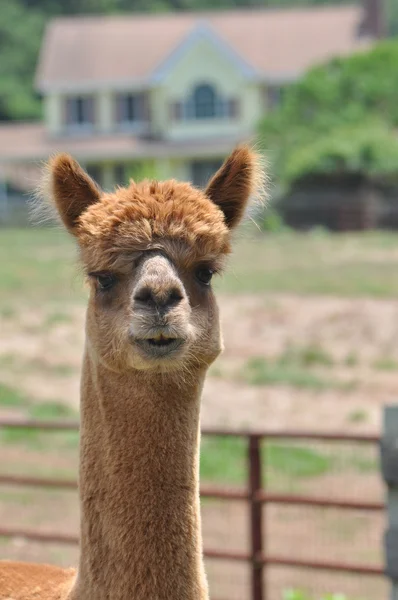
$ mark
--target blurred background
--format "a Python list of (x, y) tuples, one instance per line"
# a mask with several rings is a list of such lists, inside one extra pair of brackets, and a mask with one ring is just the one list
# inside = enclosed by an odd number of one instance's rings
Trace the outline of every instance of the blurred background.
[[(262, 531), (262, 555), (271, 557), (263, 572), (263, 596), (254, 596), (250, 564), (214, 555), (250, 552), (253, 534), (247, 503), (203, 497), (204, 547), (215, 552), (206, 559), (212, 600), (380, 600), (387, 597), (387, 583), (382, 576), (383, 486), (379, 471), (377, 438), (381, 431), (383, 406), (395, 400), (398, 386), (398, 37), (398, 0), (364, 0), (356, 3), (292, 0), (111, 0), (1, 0), (0, 7), (0, 413), (1, 477), (30, 476), (76, 480), (78, 433), (74, 430), (54, 432), (1, 426), (6, 419), (77, 420), (86, 292), (76, 266), (73, 242), (57, 228), (30, 226), (27, 206), (40, 177), (41, 163), (56, 151), (70, 151), (105, 190), (127, 183), (129, 179), (175, 177), (203, 186), (238, 141), (252, 141), (266, 157), (270, 179), (270, 198), (265, 209), (257, 208), (239, 236), (228, 273), (216, 282), (221, 305), (226, 351), (211, 369), (203, 394), (203, 427), (229, 431), (260, 430), (280, 437), (264, 438), (261, 447), (261, 483), (274, 500), (263, 504), (257, 525)], [(75, 544), (45, 543), (24, 531), (77, 536), (78, 510), (76, 490), (10, 485), (0, 486), (0, 557), (75, 565), (78, 550)], [(249, 475), (245, 438), (203, 436), (201, 464), (202, 485), (242, 490)], [(347, 502), (346, 510), (323, 503), (287, 502), (287, 497)], [(292, 432), (311, 432), (322, 439), (288, 438)], [(330, 441), (321, 437), (331, 431), (352, 439)]]

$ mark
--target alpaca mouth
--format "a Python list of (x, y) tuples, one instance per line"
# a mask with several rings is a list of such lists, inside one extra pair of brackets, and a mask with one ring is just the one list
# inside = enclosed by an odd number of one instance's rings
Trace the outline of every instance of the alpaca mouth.
[(159, 334), (158, 336), (149, 338), (135, 338), (135, 343), (148, 355), (154, 357), (162, 357), (173, 353), (184, 344), (184, 340), (181, 338), (167, 336), (163, 334)]

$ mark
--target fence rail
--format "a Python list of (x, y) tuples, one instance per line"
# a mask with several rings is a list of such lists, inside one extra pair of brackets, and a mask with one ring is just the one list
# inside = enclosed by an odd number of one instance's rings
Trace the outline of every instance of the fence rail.
[[(379, 445), (380, 437), (376, 435), (321, 433), (310, 431), (250, 431), (246, 430), (230, 431), (215, 429), (202, 429), (202, 436), (218, 436), (239, 437), (247, 440), (248, 475), (246, 488), (228, 488), (205, 485), (201, 486), (201, 497), (245, 502), (248, 506), (250, 545), (250, 552), (232, 552), (215, 549), (205, 548), (204, 553), (206, 558), (245, 562), (251, 566), (251, 600), (267, 600), (267, 589), (264, 571), (269, 565), (274, 565), (374, 576), (384, 576), (384, 569), (380, 566), (322, 560), (311, 560), (272, 555), (265, 551), (264, 520), (265, 507), (270, 504), (330, 508), (342, 510), (353, 510), (382, 512), (385, 507), (383, 503), (326, 498), (301, 495), (278, 494), (267, 492), (263, 483), (261, 442), (268, 439), (311, 440), (329, 442), (346, 442)], [(0, 485), (33, 486), (73, 490), (77, 489), (77, 481), (63, 479), (0, 474)], [(79, 544), (78, 536), (33, 530), (9, 528), (0, 526), (0, 537), (18, 537), (34, 541), (67, 544)], [(52, 431), (79, 430), (79, 424), (75, 421), (44, 421), (24, 419), (0, 419), (0, 428), (24, 428)]]

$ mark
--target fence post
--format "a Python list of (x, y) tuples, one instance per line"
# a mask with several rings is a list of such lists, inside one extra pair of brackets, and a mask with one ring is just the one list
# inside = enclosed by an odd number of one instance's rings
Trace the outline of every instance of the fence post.
[(250, 515), (251, 571), (251, 596), (252, 600), (266, 600), (263, 588), (263, 563), (258, 560), (262, 557), (263, 545), (262, 540), (263, 530), (262, 505), (258, 500), (257, 494), (261, 491), (262, 487), (261, 451), (261, 438), (255, 435), (249, 435), (248, 457), (249, 463), (249, 482), (248, 480)]
[(384, 480), (387, 485), (387, 528), (384, 539), (385, 561), (386, 573), (391, 581), (391, 589), (390, 596), (391, 600), (398, 600), (398, 405), (385, 406), (384, 413), (384, 422), (383, 435), (381, 443), (381, 467)]

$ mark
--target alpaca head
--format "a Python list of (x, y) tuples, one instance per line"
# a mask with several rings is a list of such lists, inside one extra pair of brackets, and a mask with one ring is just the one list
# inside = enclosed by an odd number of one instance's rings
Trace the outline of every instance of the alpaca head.
[(163, 371), (209, 365), (222, 350), (218, 311), (211, 285), (212, 276), (222, 270), (223, 260), (230, 251), (231, 232), (240, 221), (249, 198), (257, 184), (257, 157), (246, 147), (238, 147), (211, 180), (204, 192), (188, 184), (175, 181), (130, 183), (129, 187), (117, 189), (114, 193), (103, 193), (77, 163), (69, 155), (59, 154), (48, 163), (49, 192), (64, 225), (77, 240), (81, 259), (90, 287), (90, 295), (87, 316), (87, 342), (89, 350), (105, 365), (117, 371), (129, 369), (155, 369)]

